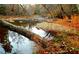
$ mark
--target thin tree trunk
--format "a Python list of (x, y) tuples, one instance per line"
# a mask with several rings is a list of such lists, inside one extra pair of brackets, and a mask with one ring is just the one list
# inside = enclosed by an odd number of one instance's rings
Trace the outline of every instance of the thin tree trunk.
[(54, 18), (54, 17), (51, 12), (46, 6), (47, 5), (42, 4), (43, 7), (49, 12), (50, 16)]

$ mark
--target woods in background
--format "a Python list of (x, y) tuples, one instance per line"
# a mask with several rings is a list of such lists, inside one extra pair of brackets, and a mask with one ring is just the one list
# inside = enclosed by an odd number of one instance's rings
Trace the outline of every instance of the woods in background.
[(22, 4), (10, 4), (12, 5), (9, 4), (5, 5), (7, 4), (2, 5), (1, 3), (0, 5), (0, 15), (20, 15), (18, 16), (22, 15), (26, 16), (26, 15), (30, 16), (35, 15), (40, 15), (44, 16), (53, 17), (54, 18), (55, 17), (59, 17), (60, 18), (64, 16), (69, 16), (75, 14), (79, 13), (78, 12), (78, 8), (79, 10), (78, 5), (74, 4), (38, 4), (34, 5), (26, 4), (20, 5)]

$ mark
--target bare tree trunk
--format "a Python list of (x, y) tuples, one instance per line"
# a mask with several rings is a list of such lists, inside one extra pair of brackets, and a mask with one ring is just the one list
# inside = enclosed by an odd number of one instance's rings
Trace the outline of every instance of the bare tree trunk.
[(46, 6), (47, 5), (42, 4), (43, 7), (49, 12), (50, 16), (54, 18), (54, 17), (51, 12)]
[(0, 27), (2, 27), (10, 30), (18, 33), (26, 37), (35, 42), (40, 46), (43, 48), (46, 48), (47, 47), (45, 41), (43, 40), (44, 39), (39, 36), (40, 35), (36, 35), (36, 34), (31, 32), (31, 31), (25, 29), (19, 26), (14, 25), (6, 21), (0, 20)]

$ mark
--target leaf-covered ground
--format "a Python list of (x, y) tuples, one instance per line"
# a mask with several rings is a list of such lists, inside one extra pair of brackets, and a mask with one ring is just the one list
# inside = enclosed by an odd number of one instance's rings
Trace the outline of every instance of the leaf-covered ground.
[[(70, 30), (70, 28), (74, 28), (77, 32), (76, 31), (77, 34), (73, 33), (75, 34), (65, 32), (63, 31), (60, 32), (56, 31), (58, 32), (54, 37), (52, 40), (48, 40), (47, 43), (48, 47), (45, 49), (43, 49), (39, 47), (39, 50), (35, 53), (49, 54), (53, 53), (60, 54), (58, 53), (63, 54), (61, 53), (66, 54), (72, 54), (79, 53), (79, 35), (76, 35), (79, 34), (79, 16), (77, 15), (75, 16), (71, 16), (71, 19), (69, 19), (66, 17), (63, 19), (57, 19), (57, 21), (49, 21), (51, 20), (47, 21), (50, 23), (54, 23), (68, 27)], [(53, 34), (54, 33), (55, 35), (55, 32), (51, 33)], [(52, 24), (50, 27), (53, 26)], [(45, 24), (45, 26), (46, 26), (46, 25)], [(48, 26), (48, 25), (47, 24), (47, 26)], [(42, 27), (42, 26), (41, 25), (41, 27)], [(56, 27), (55, 26), (55, 28), (56, 28)], [(61, 28), (62, 30), (62, 27)], [(67, 29), (66, 28), (66, 30), (67, 30)], [(70, 31), (71, 33), (71, 30)]]
[(60, 35), (54, 36), (54, 37), (52, 40), (48, 40), (47, 43), (48, 47), (45, 49), (38, 48), (40, 49), (36, 52), (39, 53), (49, 54), (52, 53), (68, 53), (66, 54), (71, 53), (79, 53), (79, 36), (75, 35), (71, 34), (73, 35), (65, 33), (62, 32)]

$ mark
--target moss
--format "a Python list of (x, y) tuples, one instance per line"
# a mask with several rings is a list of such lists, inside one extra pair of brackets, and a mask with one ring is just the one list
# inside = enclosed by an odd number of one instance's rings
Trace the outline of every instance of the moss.
[(67, 33), (65, 32), (60, 32), (62, 33), (57, 36), (55, 36), (53, 40), (56, 42), (58, 42), (62, 41), (62, 40), (67, 38)]
[(72, 48), (72, 50), (77, 51), (79, 51), (79, 48)]
[(63, 37), (61, 36), (55, 36), (53, 40), (54, 42), (58, 42), (62, 41)]

